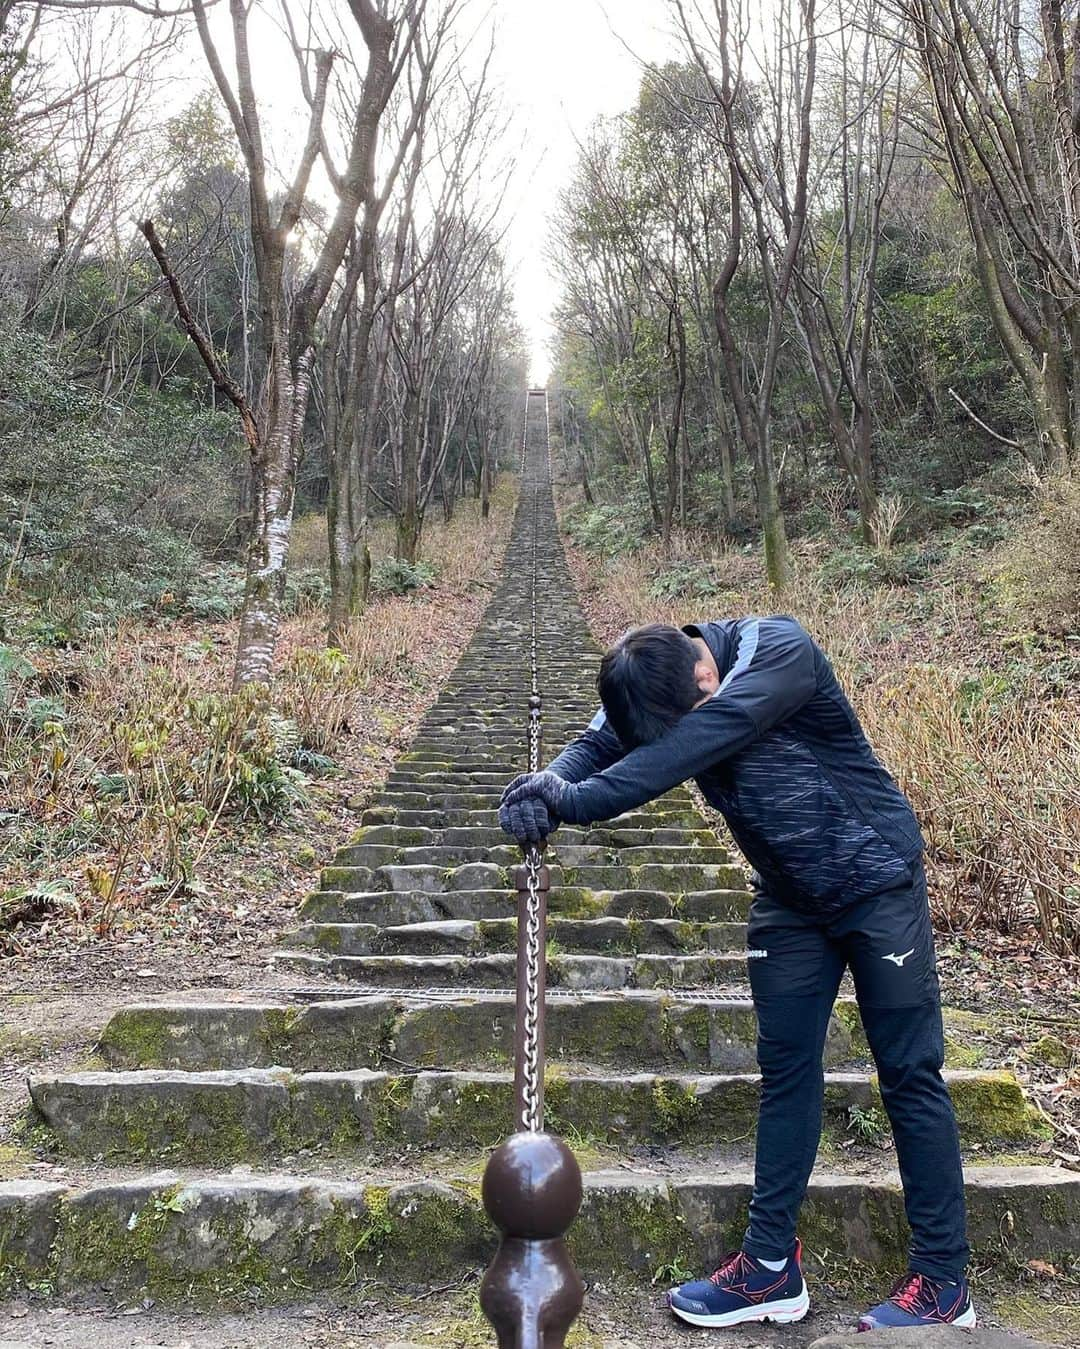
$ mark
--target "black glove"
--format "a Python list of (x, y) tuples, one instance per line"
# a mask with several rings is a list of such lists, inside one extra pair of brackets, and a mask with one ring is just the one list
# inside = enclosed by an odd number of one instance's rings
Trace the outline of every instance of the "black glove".
[(503, 793), (499, 813), (500, 823), (504, 830), (512, 835), (520, 842), (537, 842), (558, 827), (560, 820), (559, 806), (569, 785), (553, 772), (524, 773), (513, 779)]
[(540, 843), (557, 825), (557, 820), (553, 823), (544, 802), (539, 797), (528, 797), (510, 805), (502, 805), (499, 810), (499, 821), (504, 831), (513, 836), (519, 844)]

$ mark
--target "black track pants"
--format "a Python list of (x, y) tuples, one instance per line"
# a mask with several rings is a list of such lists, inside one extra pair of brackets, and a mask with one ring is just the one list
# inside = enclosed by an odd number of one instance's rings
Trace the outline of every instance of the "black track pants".
[(819, 1146), (823, 1103), (823, 1050), (831, 1011), (845, 967), (852, 970), (861, 1017), (876, 1065), (882, 1098), (893, 1130), (911, 1233), (910, 1268), (937, 1279), (957, 1280), (968, 1260), (962, 1169), (954, 1111), (941, 1075), (944, 1048), (939, 991), (925, 881), (921, 865), (916, 863), (913, 884), (857, 904), (838, 917), (819, 921), (800, 914), (760, 894), (751, 907), (747, 938), (749, 975), (758, 1022), (758, 1058), (762, 1079), (754, 1190), (744, 1248), (753, 1256), (780, 1260), (793, 1251), (798, 1213)]

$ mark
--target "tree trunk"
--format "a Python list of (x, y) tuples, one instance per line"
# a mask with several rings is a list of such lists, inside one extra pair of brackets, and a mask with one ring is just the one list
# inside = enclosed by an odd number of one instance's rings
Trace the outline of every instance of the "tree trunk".
[(402, 454), (401, 495), (396, 528), (396, 558), (415, 565), (419, 546), (421, 519), (419, 497), (420, 419), (419, 396), (411, 389), (406, 395)]
[(253, 682), (268, 683), (282, 613), (295, 490), (295, 478), (302, 428), (307, 408), (313, 352), (309, 349), (299, 359), (295, 380), (290, 369), (283, 340), (274, 349), (266, 425), (258, 454), (253, 456), (253, 498), (252, 527), (248, 545), (245, 595), (234, 674), (234, 688)]

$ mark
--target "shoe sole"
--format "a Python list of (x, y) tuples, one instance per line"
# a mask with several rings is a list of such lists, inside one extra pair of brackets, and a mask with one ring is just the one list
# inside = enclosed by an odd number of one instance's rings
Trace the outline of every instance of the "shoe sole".
[(805, 1281), (798, 1297), (750, 1306), (725, 1313), (711, 1314), (695, 1313), (680, 1308), (669, 1301), (669, 1307), (676, 1316), (690, 1324), (701, 1327), (722, 1328), (733, 1327), (744, 1323), (771, 1321), (781, 1324), (794, 1323), (804, 1318), (808, 1312), (810, 1303)]
[[(969, 1306), (967, 1310), (948, 1323), (928, 1322), (924, 1324), (928, 1326), (943, 1324), (965, 1329), (975, 1329), (977, 1322), (977, 1317), (973, 1306)], [(889, 1326), (864, 1317), (860, 1319), (858, 1328), (859, 1332), (883, 1329), (896, 1329), (919, 1328), (919, 1326), (903, 1327)]]

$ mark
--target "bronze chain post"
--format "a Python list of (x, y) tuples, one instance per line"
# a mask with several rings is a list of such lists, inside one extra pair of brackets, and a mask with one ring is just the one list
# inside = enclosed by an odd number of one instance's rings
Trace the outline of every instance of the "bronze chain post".
[[(481, 1187), (485, 1209), (502, 1234), (498, 1251), (484, 1278), (480, 1289), (481, 1306), (495, 1330), (499, 1349), (564, 1349), (565, 1336), (582, 1307), (585, 1289), (571, 1259), (564, 1237), (581, 1206), (582, 1178), (576, 1158), (561, 1138), (544, 1131), (544, 1024), (546, 981), (546, 908), (550, 879), (541, 844), (524, 847), (524, 864), (516, 869), (517, 909), (517, 973), (514, 1092), (515, 1132), (490, 1155)], [(537, 652), (537, 563), (539, 483), (532, 481), (532, 537), (530, 620), (531, 693), (528, 702), (528, 770), (540, 770), (542, 709)], [(522, 450), (522, 487), (525, 483), (530, 394), (527, 398)]]

